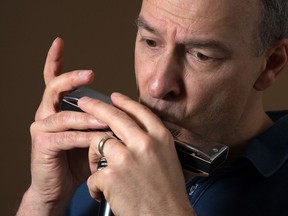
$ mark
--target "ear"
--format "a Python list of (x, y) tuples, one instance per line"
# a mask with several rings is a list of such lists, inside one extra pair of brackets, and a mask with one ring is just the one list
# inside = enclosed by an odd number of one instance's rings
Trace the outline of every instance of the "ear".
[(272, 45), (270, 49), (267, 50), (266, 55), (265, 62), (265, 66), (262, 72), (256, 81), (254, 85), (254, 89), (260, 91), (262, 91), (268, 88), (274, 84), (278, 77), (284, 70), (284, 69), (288, 62), (288, 39), (283, 39), (276, 42)]

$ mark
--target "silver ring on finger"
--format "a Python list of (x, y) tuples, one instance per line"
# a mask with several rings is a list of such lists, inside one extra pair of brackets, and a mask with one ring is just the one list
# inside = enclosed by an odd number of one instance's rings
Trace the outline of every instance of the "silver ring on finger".
[(106, 136), (104, 137), (103, 137), (100, 141), (98, 145), (98, 150), (102, 157), (105, 157), (104, 154), (103, 150), (104, 148), (105, 143), (110, 139), (115, 139), (115, 137), (111, 136)]

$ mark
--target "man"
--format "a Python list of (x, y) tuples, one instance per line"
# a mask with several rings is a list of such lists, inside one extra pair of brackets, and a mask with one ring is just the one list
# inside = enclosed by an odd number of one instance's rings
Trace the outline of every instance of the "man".
[[(86, 97), (79, 100), (78, 104), (85, 113), (78, 113), (70, 111), (58, 112), (59, 103), (64, 93), (92, 82), (94, 74), (90, 71), (74, 71), (62, 74), (63, 41), (56, 38), (48, 54), (44, 71), (46, 87), (42, 102), (36, 114), (35, 122), (31, 125), (32, 145), (32, 180), (31, 185), (25, 194), (17, 215), (63, 215), (67, 210), (72, 216), (80, 207), (80, 215), (90, 214), (93, 206), (81, 206), (80, 200), (86, 197), (83, 187), (77, 192), (69, 210), (67, 207), (77, 187), (88, 178), (87, 183), (91, 197), (99, 201), (102, 197), (102, 192), (116, 215), (287, 215), (288, 211), (286, 195), (288, 191), (287, 183), (288, 117), (285, 112), (269, 116), (264, 112), (262, 104), (262, 92), (273, 84), (287, 65), (288, 43), (288, 26), (287, 21), (288, 5), (285, 0), (240, 0), (236, 1), (224, 0), (219, 1), (205, 0), (144, 0), (138, 20), (138, 30), (135, 52), (135, 69), (141, 104), (115, 92), (111, 97), (114, 106)], [(161, 120), (175, 123), (208, 140), (225, 144), (231, 148), (227, 163), (208, 178), (194, 177), (186, 178), (186, 184), (171, 135), (164, 126)], [(103, 150), (109, 166), (99, 171), (95, 169), (101, 157), (98, 145), (108, 135), (103, 132), (85, 132), (85, 129), (98, 129), (110, 127), (122, 141), (107, 138)]]

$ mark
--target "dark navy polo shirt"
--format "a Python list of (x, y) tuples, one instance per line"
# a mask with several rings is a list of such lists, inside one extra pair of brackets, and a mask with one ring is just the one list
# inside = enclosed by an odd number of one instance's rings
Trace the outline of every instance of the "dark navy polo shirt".
[[(288, 216), (288, 112), (272, 112), (268, 113), (275, 124), (270, 128), (251, 142), (247, 148), (237, 160), (231, 165), (220, 168), (208, 177), (196, 177), (187, 182), (186, 186), (190, 201), (198, 216)], [(98, 203), (91, 198), (88, 192), (86, 183), (80, 186), (67, 210), (67, 216), (80, 216), (97, 215)]]

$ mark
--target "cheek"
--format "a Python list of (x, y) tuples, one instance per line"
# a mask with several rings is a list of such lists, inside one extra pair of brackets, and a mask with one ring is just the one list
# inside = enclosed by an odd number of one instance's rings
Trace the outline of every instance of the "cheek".
[(219, 84), (219, 83), (209, 81), (211, 82), (202, 82), (194, 83), (194, 87), (187, 90), (187, 99), (186, 114), (184, 124), (186, 127), (196, 131), (201, 134), (208, 134), (212, 131), (216, 130), (220, 135), (220, 131), (229, 129), (227, 127), (229, 127), (231, 120), (231, 118), (235, 118), (235, 114), (240, 113), (235, 109), (238, 109), (237, 105), (232, 101), (235, 97), (232, 91), (227, 91), (228, 87)]
[(238, 107), (243, 105), (246, 101), (249, 96), (249, 92), (253, 85), (251, 81), (246, 80), (242, 75), (238, 76), (235, 75), (235, 71), (230, 68), (222, 68), (221, 73), (216, 71), (206, 76), (201, 76), (201, 78), (197, 79), (191, 77), (187, 77), (186, 82), (187, 100), (187, 110), (188, 112), (197, 114), (202, 113), (201, 115), (205, 113), (211, 116), (216, 114), (215, 118), (221, 110), (224, 112), (230, 113)]
[(217, 87), (208, 83), (192, 82), (190, 82), (190, 86), (188, 86), (187, 93), (186, 112), (185, 112), (187, 116), (193, 117), (193, 118), (197, 116), (200, 118), (206, 119), (205, 115), (210, 115), (213, 110), (217, 107), (224, 96)]

